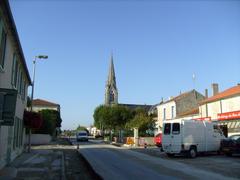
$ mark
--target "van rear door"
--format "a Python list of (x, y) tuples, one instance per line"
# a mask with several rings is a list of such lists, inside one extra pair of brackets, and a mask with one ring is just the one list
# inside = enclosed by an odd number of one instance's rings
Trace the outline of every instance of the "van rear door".
[(163, 136), (162, 140), (163, 150), (168, 153), (170, 153), (171, 149), (171, 123), (164, 123), (163, 126), (164, 130), (163, 131)]
[(173, 153), (180, 153), (181, 151), (181, 147), (182, 143), (181, 138), (181, 124), (178, 122), (174, 122), (176, 123), (172, 123), (172, 133), (171, 137), (172, 141), (171, 144), (171, 148)]

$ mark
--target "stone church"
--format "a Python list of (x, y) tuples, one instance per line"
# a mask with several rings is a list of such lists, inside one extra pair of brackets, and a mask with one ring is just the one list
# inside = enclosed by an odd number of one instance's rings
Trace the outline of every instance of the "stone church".
[(105, 92), (105, 104), (106, 106), (110, 106), (116, 104), (121, 105), (127, 107), (131, 109), (142, 108), (146, 109), (147, 111), (152, 107), (151, 105), (147, 105), (131, 104), (127, 104), (119, 103), (118, 100), (118, 91), (116, 81), (115, 71), (114, 67), (113, 56), (111, 55), (109, 71), (108, 78), (106, 83)]

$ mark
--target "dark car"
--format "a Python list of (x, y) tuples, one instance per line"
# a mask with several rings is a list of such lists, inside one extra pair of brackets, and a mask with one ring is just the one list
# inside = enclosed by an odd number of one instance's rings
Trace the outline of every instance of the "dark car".
[(223, 139), (221, 142), (221, 151), (225, 154), (229, 156), (231, 156), (233, 154), (240, 154), (240, 134), (236, 134), (238, 135), (233, 135), (226, 139)]
[(162, 133), (157, 134), (154, 138), (154, 141), (155, 145), (161, 148), (162, 146)]

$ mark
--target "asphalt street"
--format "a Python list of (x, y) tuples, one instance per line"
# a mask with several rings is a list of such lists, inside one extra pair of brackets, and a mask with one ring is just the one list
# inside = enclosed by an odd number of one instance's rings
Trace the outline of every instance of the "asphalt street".
[[(170, 158), (166, 157), (164, 153), (159, 151), (157, 148), (145, 149), (135, 149), (123, 147), (117, 147), (101, 142), (103, 141), (90, 140), (90, 142), (79, 142), (79, 151), (90, 164), (96, 173), (100, 175), (104, 179), (160, 179), (158, 178), (165, 179), (240, 179), (240, 174), (239, 170), (240, 164), (240, 157), (230, 158), (223, 156), (212, 155), (203, 157), (199, 157), (195, 159), (189, 159), (182, 157)], [(77, 149), (76, 142), (73, 139), (73, 143)]]

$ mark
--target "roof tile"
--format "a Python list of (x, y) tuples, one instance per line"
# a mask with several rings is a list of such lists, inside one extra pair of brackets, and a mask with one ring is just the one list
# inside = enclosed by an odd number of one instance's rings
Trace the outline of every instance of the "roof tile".
[(239, 94), (240, 96), (240, 85), (236, 85), (238, 86), (235, 86), (224, 91), (217, 94), (216, 95), (209, 98), (199, 103), (202, 104), (203, 104), (216, 101), (222, 99), (229, 97), (234, 96)]

